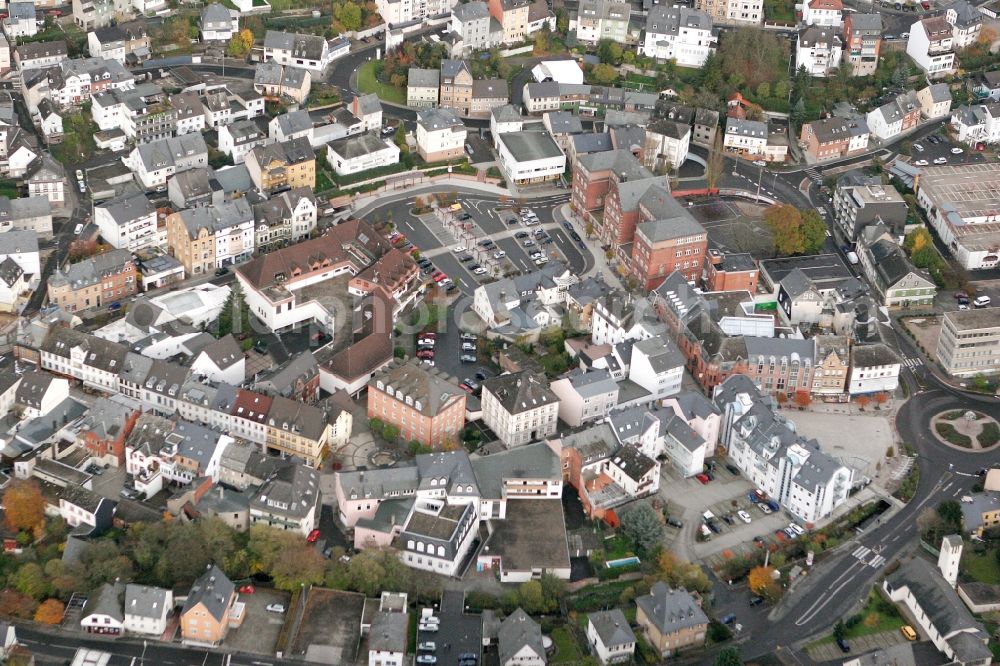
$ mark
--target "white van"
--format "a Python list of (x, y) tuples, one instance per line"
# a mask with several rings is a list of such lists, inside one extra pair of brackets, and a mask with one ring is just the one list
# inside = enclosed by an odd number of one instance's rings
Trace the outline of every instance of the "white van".
[(990, 305), (992, 299), (988, 296), (985, 295), (977, 297), (973, 302), (973, 305), (977, 308), (984, 308)]

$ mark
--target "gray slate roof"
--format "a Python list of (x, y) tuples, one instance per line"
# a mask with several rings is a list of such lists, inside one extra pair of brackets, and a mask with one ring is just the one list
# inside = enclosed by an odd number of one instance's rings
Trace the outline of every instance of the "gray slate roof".
[(650, 593), (636, 598), (636, 605), (643, 610), (646, 616), (661, 633), (672, 633), (686, 628), (708, 624), (708, 618), (689, 593), (683, 590), (672, 589), (663, 582), (657, 582), (651, 589)]
[(545, 376), (526, 370), (521, 372), (506, 374), (490, 378), (483, 383), (483, 391), (487, 391), (496, 397), (505, 411), (511, 414), (517, 414), (535, 409), (560, 400), (550, 389)]
[(498, 647), (501, 665), (506, 665), (525, 647), (530, 648), (537, 656), (544, 658), (545, 652), (543, 644), (540, 625), (519, 608), (503, 620), (498, 631)]
[(630, 626), (621, 609), (616, 608), (611, 610), (592, 613), (588, 615), (589, 622), (593, 625), (601, 641), (605, 647), (623, 646), (636, 643), (636, 638)]
[(224, 617), (235, 591), (235, 586), (218, 567), (213, 564), (208, 566), (206, 572), (194, 582), (190, 590), (182, 611), (182, 616), (200, 603), (203, 603), (206, 609), (216, 621), (221, 621)]
[(129, 583), (125, 589), (125, 614), (146, 618), (158, 619), (164, 616), (164, 608), (166, 604), (168, 591), (161, 588)]

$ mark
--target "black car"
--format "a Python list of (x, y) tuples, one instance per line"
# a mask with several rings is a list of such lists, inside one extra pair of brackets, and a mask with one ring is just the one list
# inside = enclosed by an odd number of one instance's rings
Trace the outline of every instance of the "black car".
[(463, 221), (468, 220), (472, 218), (471, 214), (467, 213), (468, 212), (463, 212), (457, 216), (457, 220)]
[(478, 242), (478, 245), (485, 248), (493, 245), (493, 241), (490, 239), (485, 239)]
[(705, 524), (712, 532), (716, 533), (720, 533), (720, 529), (714, 520), (705, 520)]
[(572, 224), (568, 221), (564, 221), (563, 220), (562, 225), (567, 231), (572, 231), (573, 229)]
[(480, 264), (476, 263), (472, 263), (474, 264), (470, 264), (468, 268), (473, 271), (479, 268), (481, 268)]
[(727, 514), (722, 516), (722, 519), (726, 524), (731, 525), (733, 524), (733, 520), (730, 515)]
[(215, 275), (217, 276), (221, 276), (229, 273), (229, 268), (225, 266), (223, 266), (217, 269), (216, 268)]
[(261, 354), (267, 353), (267, 343), (263, 340), (258, 340), (253, 347), (254, 350)]
[(519, 231), (513, 236), (517, 239), (521, 239), (526, 238), (530, 235), (528, 232), (524, 231)]
[(726, 464), (726, 469), (733, 474), (738, 476), (740, 474), (740, 470), (734, 465), (730, 464)]
[(518, 219), (515, 217), (511, 217), (513, 218), (508, 218), (506, 221), (507, 225), (515, 225), (518, 223)]
[(683, 527), (683, 523), (675, 518), (668, 518), (666, 521), (668, 525), (679, 529)]
[(576, 241), (580, 241), (581, 239), (580, 235), (579, 235), (575, 230), (570, 232), (570, 236)]
[(748, 604), (752, 607), (759, 605), (764, 601), (762, 597), (758, 596), (751, 596)]
[(836, 642), (839, 648), (845, 653), (850, 653), (850, 646), (845, 639), (841, 638), (837, 638)]
[(480, 381), (484, 381), (487, 377), (486, 373), (482, 371), (477, 371), (475, 374), (475, 378)]
[(471, 261), (475, 258), (474, 257), (470, 255), (464, 255), (459, 258), (459, 262), (466, 263)]

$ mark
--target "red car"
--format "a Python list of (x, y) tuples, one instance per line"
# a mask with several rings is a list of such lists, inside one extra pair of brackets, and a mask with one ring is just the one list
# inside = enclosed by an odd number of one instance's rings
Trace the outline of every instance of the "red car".
[(436, 339), (437, 335), (435, 332), (422, 332), (419, 337), (424, 338), (432, 339)]
[(701, 474), (697, 474), (695, 478), (702, 484), (708, 484), (710, 481), (709, 477), (706, 474), (702, 473)]
[(255, 587), (250, 584), (240, 586), (239, 591), (242, 594), (250, 595), (255, 593)]
[(433, 360), (435, 355), (434, 350), (422, 350), (417, 352), (416, 356), (421, 359), (426, 359)]
[(448, 277), (445, 273), (441, 272), (438, 273), (433, 275), (432, 277), (434, 281), (439, 283), (441, 282)]
[(315, 543), (319, 539), (320, 535), (320, 530), (314, 529), (307, 535), (307, 543)]
[(459, 386), (460, 388), (469, 393), (473, 393), (473, 389), (465, 383), (461, 383)]

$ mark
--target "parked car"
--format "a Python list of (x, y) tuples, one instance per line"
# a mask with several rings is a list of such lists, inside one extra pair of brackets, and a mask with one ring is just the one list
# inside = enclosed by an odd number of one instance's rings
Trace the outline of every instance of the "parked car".
[(720, 620), (721, 624), (728, 625), (735, 623), (736, 617), (734, 613), (730, 613), (723, 616)]
[(310, 531), (307, 537), (307, 543), (314, 543), (319, 540), (320, 534), (320, 529), (314, 529)]
[(747, 498), (751, 503), (756, 504), (760, 501), (760, 498), (752, 491), (751, 491), (747, 493)]
[(470, 333), (461, 333), (460, 336), (460, 340), (474, 342), (478, 340), (478, 336), (474, 334)]
[(772, 512), (776, 512), (780, 510), (780, 505), (776, 501), (772, 500), (765, 500), (768, 507)]
[(513, 236), (517, 239), (522, 239), (527, 238), (531, 235), (526, 231), (521, 230), (523, 231), (519, 231)]
[(439, 631), (439, 625), (435, 624), (428, 624), (420, 623), (418, 626), (418, 630), (424, 632), (429, 632), (431, 633)]
[(762, 597), (758, 596), (751, 596), (748, 604), (752, 607), (759, 605), (764, 601)]
[(710, 481), (709, 477), (706, 474), (702, 473), (698, 474), (694, 477), (702, 484), (708, 484)]
[(266, 606), (266, 610), (269, 612), (280, 613), (284, 613), (286, 610), (284, 604), (272, 603)]
[(923, 159), (919, 159), (914, 162), (914, 166), (922, 167), (924, 166), (928, 166), (929, 162), (927, 160)]
[(734, 523), (733, 519), (732, 519), (731, 515), (727, 514), (725, 514), (721, 516), (722, 520), (728, 525), (733, 525)]
[(955, 147), (951, 148), (950, 152), (955, 155), (959, 155), (964, 153), (963, 149), (958, 147)]
[(470, 255), (464, 255), (458, 258), (461, 263), (467, 263), (473, 261), (474, 257)]
[(748, 524), (752, 522), (752, 520), (750, 516), (747, 512), (743, 510), (739, 510), (737, 513), (738, 516), (743, 522)]
[(506, 252), (502, 250), (498, 250), (498, 251), (494, 253), (493, 257), (498, 260), (503, 258), (506, 256)]
[(242, 594), (250, 595), (255, 593), (255, 587), (251, 584), (247, 584), (239, 587), (239, 592)]
[(254, 343), (253, 349), (257, 352), (261, 354), (267, 353), (267, 342), (263, 340), (259, 340)]
[(482, 275), (487, 273), (486, 269), (485, 269), (481, 267), (478, 267), (473, 270), (474, 275)]
[(465, 383), (464, 382), (459, 384), (459, 388), (460, 388), (470, 394), (474, 392), (472, 388)]
[(464, 379), (464, 383), (471, 387), (473, 391), (477, 391), (480, 387), (479, 383), (472, 379), (468, 378)]
[(666, 523), (671, 526), (679, 529), (683, 527), (683, 522), (671, 517), (666, 520)]
[(836, 643), (843, 653), (850, 653), (850, 646), (845, 639), (841, 638), (836, 639)]
[(940, 157), (933, 160), (933, 164), (938, 165), (948, 164), (947, 163), (947, 158), (943, 157)]
[(468, 220), (472, 218), (472, 215), (466, 212), (463, 212), (456, 217), (460, 221), (464, 221)]
[(522, 245), (525, 247), (531, 247), (535, 245), (536, 244), (534, 240), (533, 240), (529, 239), (523, 241)]
[(81, 223), (76, 225), (74, 229), (74, 233), (75, 235), (79, 235), (82, 231), (84, 227), (85, 226)]
[(801, 536), (806, 532), (802, 527), (797, 524), (793, 522), (794, 523), (790, 523), (788, 527), (797, 535)]
[(958, 291), (954, 293), (954, 298), (959, 301), (964, 300), (968, 300), (969, 296), (968, 295), (965, 291)]
[(425, 651), (432, 651), (436, 650), (436, 646), (435, 642), (431, 641), (425, 641), (418, 644), (418, 650)]
[(421, 654), (416, 657), (416, 664), (436, 664), (437, 660), (436, 656), (429, 654)]
[(919, 152), (924, 152), (924, 148), (921, 144), (917, 143), (915, 143), (911, 146)]
[(460, 361), (463, 363), (474, 363), (478, 360), (476, 356), (471, 354), (462, 354), (460, 357)]
[(756, 505), (765, 515), (773, 513), (768, 505), (763, 502), (761, 502)]
[(903, 636), (909, 641), (915, 641), (919, 638), (916, 632), (910, 625), (903, 625), (900, 630)]
[(990, 305), (991, 301), (990, 297), (986, 295), (982, 295), (978, 297), (973, 301), (974, 307), (979, 308), (984, 308)]
[(740, 472), (739, 468), (732, 464), (728, 463), (725, 466), (728, 471), (733, 474), (739, 476)]
[(472, 351), (472, 352), (476, 351), (476, 344), (469, 342), (462, 342), (461, 347), (462, 351)]
[(424, 350), (416, 352), (416, 356), (420, 359), (425, 360), (433, 360), (435, 356), (435, 352), (431, 350)]

